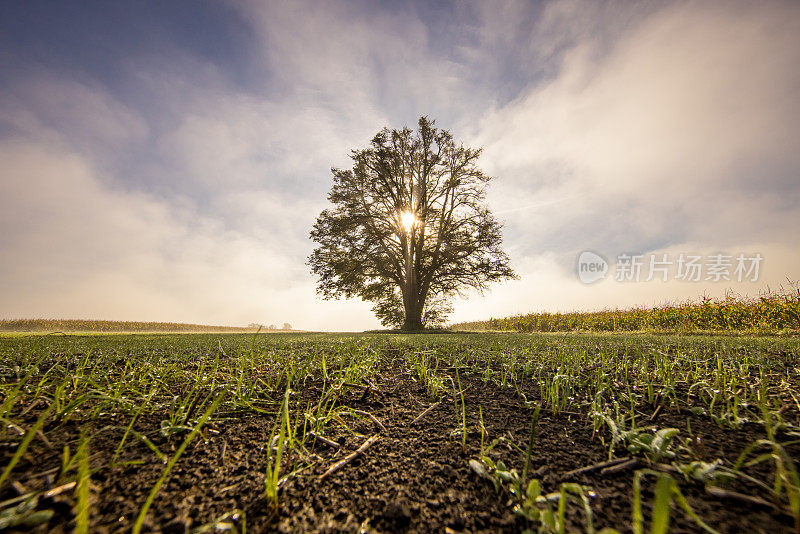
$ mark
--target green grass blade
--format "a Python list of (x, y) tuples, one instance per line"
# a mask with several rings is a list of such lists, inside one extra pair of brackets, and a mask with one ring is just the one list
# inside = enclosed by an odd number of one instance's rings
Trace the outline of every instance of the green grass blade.
[(651, 534), (665, 534), (668, 532), (670, 520), (670, 505), (674, 481), (670, 476), (662, 474), (657, 480), (654, 497), (653, 512), (651, 527)]
[(76, 455), (78, 463), (77, 500), (77, 510), (75, 534), (85, 534), (89, 532), (90, 509), (89, 508), (90, 472), (88, 446), (90, 440), (88, 436), (82, 431)]

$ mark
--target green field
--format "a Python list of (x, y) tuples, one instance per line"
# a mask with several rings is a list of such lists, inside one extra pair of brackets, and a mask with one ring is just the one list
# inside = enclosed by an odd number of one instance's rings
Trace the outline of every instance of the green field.
[(0, 445), (0, 528), (48, 531), (266, 531), (393, 532), (413, 526), (414, 531), (543, 531), (696, 532), (792, 532), (800, 528), (800, 338), (699, 335), (444, 333), (438, 334), (279, 334), (41, 335), (0, 337), (0, 416), (4, 422)]

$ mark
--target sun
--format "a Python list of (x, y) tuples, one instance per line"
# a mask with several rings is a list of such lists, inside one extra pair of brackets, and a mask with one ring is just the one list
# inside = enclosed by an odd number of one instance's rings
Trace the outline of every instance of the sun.
[(414, 212), (410, 211), (404, 211), (400, 213), (399, 218), (401, 225), (405, 230), (406, 232), (410, 232), (418, 220)]

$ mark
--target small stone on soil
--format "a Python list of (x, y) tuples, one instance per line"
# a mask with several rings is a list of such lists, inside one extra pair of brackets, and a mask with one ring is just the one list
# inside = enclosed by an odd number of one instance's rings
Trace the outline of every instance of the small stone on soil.
[(386, 519), (400, 525), (405, 525), (410, 523), (411, 517), (410, 509), (408, 503), (404, 500), (395, 500), (389, 502), (386, 506), (383, 514)]

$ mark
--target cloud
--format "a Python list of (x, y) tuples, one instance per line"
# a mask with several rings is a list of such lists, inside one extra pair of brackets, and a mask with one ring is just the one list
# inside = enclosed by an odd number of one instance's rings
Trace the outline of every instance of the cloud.
[(143, 116), (96, 84), (61, 78), (58, 83), (53, 83), (53, 77), (39, 69), (30, 69), (25, 75), (15, 79), (4, 91), (0, 104), (0, 127), (20, 135), (61, 146), (66, 146), (107, 164), (132, 147), (143, 144), (149, 134), (149, 127)]
[[(624, 34), (607, 56), (595, 61), (589, 52), (595, 44), (591, 35), (580, 40), (565, 54), (556, 77), (532, 87), (512, 103), (485, 116), (478, 140), (486, 146), (485, 163), (491, 172), (503, 177), (504, 199), (525, 199), (534, 205), (539, 198), (572, 197), (574, 202), (516, 215), (535, 228), (541, 244), (546, 246), (566, 227), (566, 246), (582, 246), (567, 228), (575, 226), (598, 241), (594, 246), (623, 246), (605, 232), (607, 228), (630, 237), (629, 248), (642, 250), (651, 241), (661, 246), (692, 239), (716, 240), (723, 247), (739, 239), (765, 238), (790, 222), (798, 222), (798, 212), (792, 207), (800, 192), (795, 179), (800, 159), (793, 147), (798, 139), (797, 122), (800, 116), (800, 75), (794, 67), (800, 58), (800, 13), (795, 5), (739, 6), (735, 9), (683, 3), (660, 10)], [(592, 237), (587, 224), (598, 228)]]
[(390, 10), (365, 3), (342, 3), (310, 4), (299, 2), (268, 6), (262, 3), (249, 2), (242, 4), (242, 10), (253, 23), (261, 39), (263, 61), (274, 77), (270, 80), (282, 91), (338, 109), (347, 116), (370, 116), (383, 120), (385, 112), (412, 107), (411, 121), (416, 118), (416, 109), (431, 99), (443, 100), (449, 98), (454, 80), (442, 74), (441, 69), (448, 70), (447, 65), (428, 54), (428, 28), (411, 9), (397, 8)]

